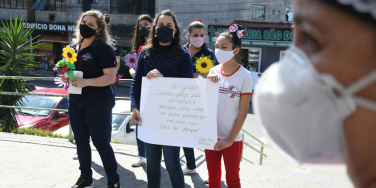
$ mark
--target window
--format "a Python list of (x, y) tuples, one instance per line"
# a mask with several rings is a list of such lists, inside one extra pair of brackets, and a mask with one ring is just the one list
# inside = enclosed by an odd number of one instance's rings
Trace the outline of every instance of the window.
[(55, 23), (56, 18), (56, 14), (54, 14), (50, 13), (49, 15), (49, 19), (50, 23)]
[(27, 7), (27, 0), (0, 0), (0, 8), (4, 8), (21, 9), (26, 9)]
[(252, 20), (265, 20), (265, 9), (266, 9), (264, 5), (252, 5)]
[(248, 49), (248, 55), (247, 53), (248, 59), (248, 65), (249, 63), (248, 69), (249, 71), (260, 72), (261, 56), (261, 48), (246, 48), (244, 49)]
[(67, 0), (47, 0), (45, 3), (44, 10), (51, 10), (62, 11), (66, 11), (67, 9)]
[[(97, 2), (97, 0), (90, 0), (90, 3), (96, 4)], [(78, 0), (78, 3), (82, 4), (83, 2), (83, 0)]]
[(285, 21), (287, 21), (292, 22), (293, 20), (293, 9), (291, 8), (286, 8)]
[(154, 6), (155, 0), (110, 0), (110, 11), (111, 13), (120, 14), (146, 14), (148, 13), (152, 15), (155, 13), (147, 11)]

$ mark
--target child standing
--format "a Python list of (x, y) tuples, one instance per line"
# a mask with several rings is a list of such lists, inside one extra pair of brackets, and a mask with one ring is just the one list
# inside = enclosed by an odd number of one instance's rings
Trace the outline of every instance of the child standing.
[(220, 34), (216, 42), (216, 47), (215, 54), (219, 64), (211, 69), (208, 76), (214, 83), (219, 82), (220, 84), (218, 100), (217, 121), (218, 141), (215, 145), (213, 150), (205, 150), (208, 171), (209, 173), (209, 188), (221, 188), (221, 160), (223, 156), (226, 173), (226, 181), (228, 188), (241, 188), (239, 175), (240, 167), (240, 163), (243, 145), (242, 139), (240, 131), (247, 116), (250, 100), (252, 93), (252, 79), (251, 75), (242, 65), (238, 64), (235, 57), (240, 51), (241, 43), (241, 39), (245, 31), (238, 30), (238, 26), (233, 24), (228, 31)]

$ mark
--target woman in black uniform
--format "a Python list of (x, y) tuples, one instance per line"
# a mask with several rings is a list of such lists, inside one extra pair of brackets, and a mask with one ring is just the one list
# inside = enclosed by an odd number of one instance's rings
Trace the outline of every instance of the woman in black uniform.
[[(119, 180), (119, 175), (117, 171), (117, 164), (113, 150), (110, 144), (107, 132), (110, 125), (112, 110), (115, 103), (113, 93), (110, 84), (113, 84), (116, 74), (116, 58), (113, 50), (105, 19), (101, 12), (92, 10), (83, 13), (77, 24), (78, 29), (75, 34), (76, 38), (73, 39), (72, 47), (76, 50), (77, 55), (76, 70), (83, 72), (83, 78), (76, 78), (71, 80), (73, 87), (82, 87), (82, 94), (69, 94), (69, 108), (70, 122), (74, 133), (77, 146), (77, 152), (80, 165), (81, 175), (73, 188), (88, 188), (95, 187), (92, 179), (91, 160), (91, 150), (89, 142), (91, 136), (94, 145), (98, 151), (102, 160), (108, 180), (108, 188), (116, 187), (120, 187)], [(70, 80), (63, 75), (62, 79), (66, 84)]]

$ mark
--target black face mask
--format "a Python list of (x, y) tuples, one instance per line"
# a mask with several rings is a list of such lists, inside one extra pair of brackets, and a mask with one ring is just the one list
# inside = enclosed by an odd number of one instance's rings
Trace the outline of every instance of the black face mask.
[(159, 41), (163, 43), (167, 43), (171, 41), (174, 37), (174, 29), (170, 28), (166, 26), (162, 26), (157, 29), (156, 37)]
[(81, 34), (83, 38), (89, 38), (96, 34), (96, 30), (91, 28), (85, 24), (80, 24), (80, 34)]
[(141, 36), (145, 37), (145, 38), (149, 36), (150, 30), (152, 28), (148, 27), (142, 27), (141, 30), (139, 30)]

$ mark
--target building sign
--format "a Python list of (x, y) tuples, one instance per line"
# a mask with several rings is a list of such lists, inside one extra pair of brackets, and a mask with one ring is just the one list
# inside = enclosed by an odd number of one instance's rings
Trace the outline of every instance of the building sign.
[[(244, 30), (245, 30), (245, 34), (243, 38), (242, 39), (242, 44), (246, 45), (265, 46), (287, 47), (291, 45), (292, 45), (293, 37), (293, 29), (291, 28), (282, 28), (260, 27), (255, 27), (249, 28), (245, 27)], [(213, 37), (217, 36), (221, 33), (228, 30), (228, 26), (218, 25), (209, 25), (208, 28), (209, 42), (213, 42)]]
[(76, 28), (76, 26), (69, 24), (64, 24), (46, 23), (41, 23), (35, 22), (37, 23), (26, 23), (25, 25), (25, 29), (33, 28), (38, 31), (45, 31), (70, 32), (74, 32)]
[(51, 44), (43, 43), (39, 45), (37, 49), (46, 50), (53, 50), (53, 44)]

